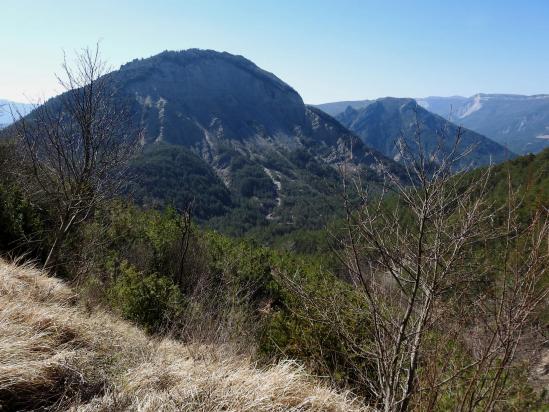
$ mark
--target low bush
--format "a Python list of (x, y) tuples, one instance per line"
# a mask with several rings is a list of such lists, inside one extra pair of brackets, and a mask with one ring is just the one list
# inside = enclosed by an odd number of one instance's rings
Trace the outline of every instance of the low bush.
[(157, 332), (176, 320), (183, 313), (184, 300), (180, 291), (172, 281), (164, 276), (156, 274), (143, 274), (124, 261), (117, 270), (114, 281), (109, 291), (109, 295), (112, 306), (120, 311), (124, 317), (141, 325), (149, 332)]

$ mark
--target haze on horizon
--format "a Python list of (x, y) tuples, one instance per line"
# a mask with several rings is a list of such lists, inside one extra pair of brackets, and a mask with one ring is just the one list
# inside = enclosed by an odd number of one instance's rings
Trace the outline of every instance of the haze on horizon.
[(325, 0), (293, 2), (240, 0), (231, 2), (195, 0), (184, 1), (162, 0), (155, 2), (125, 0), (114, 2), (104, 0), (82, 3), (65, 0), (35, 2), (30, 0), (2, 3), (3, 28), (0, 71), (0, 98), (26, 102), (55, 95), (59, 91), (54, 73), (59, 72), (64, 50), (68, 53), (100, 41), (102, 53), (114, 69), (135, 58), (147, 57), (165, 50), (179, 50), (191, 48), (211, 49), (243, 55), (264, 69), (273, 73), (296, 89), (307, 103), (365, 99), (387, 96), (413, 97), (462, 95), (469, 96), (479, 92), (488, 93), (539, 94), (549, 93), (549, 56), (544, 52), (549, 34), (549, 2), (539, 0), (520, 3), (511, 1), (483, 1), (442, 2), (431, 0), (390, 2), (351, 0), (340, 2)]

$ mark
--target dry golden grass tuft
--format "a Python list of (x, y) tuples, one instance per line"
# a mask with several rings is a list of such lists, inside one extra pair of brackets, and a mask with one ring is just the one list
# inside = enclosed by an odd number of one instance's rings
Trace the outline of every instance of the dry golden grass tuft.
[(297, 411), (366, 411), (348, 394), (335, 392), (308, 377), (298, 366), (290, 362), (284, 362), (259, 370), (247, 358), (235, 356), (222, 347), (183, 345), (170, 339), (158, 340), (150, 338), (137, 328), (107, 313), (100, 312), (88, 313), (79, 306), (72, 290), (59, 280), (47, 276), (29, 265), (10, 264), (0, 259), (0, 410), (33, 410), (41, 408), (48, 410), (95, 411)]

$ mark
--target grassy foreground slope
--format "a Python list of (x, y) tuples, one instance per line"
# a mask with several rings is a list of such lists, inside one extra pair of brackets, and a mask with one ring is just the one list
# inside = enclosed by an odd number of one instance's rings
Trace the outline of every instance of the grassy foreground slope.
[(312, 381), (298, 366), (288, 362), (283, 362), (264, 369), (255, 368), (247, 358), (231, 355), (225, 348), (183, 345), (171, 339), (152, 339), (139, 329), (104, 312), (90, 312), (80, 305), (73, 291), (61, 281), (47, 276), (30, 266), (11, 264), (0, 259), (0, 410), (38, 410), (107, 411), (133, 410), (146, 411), (354, 411), (365, 410), (347, 394), (337, 393)]

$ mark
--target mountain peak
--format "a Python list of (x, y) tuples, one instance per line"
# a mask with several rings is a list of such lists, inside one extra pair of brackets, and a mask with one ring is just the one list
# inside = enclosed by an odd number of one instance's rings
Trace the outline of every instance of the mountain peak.
[[(343, 113), (336, 117), (345, 126), (360, 136), (365, 144), (389, 157), (397, 159), (399, 154), (395, 142), (402, 137), (407, 140), (411, 148), (416, 146), (411, 142), (415, 133), (415, 123), (420, 122), (422, 133), (422, 140), (426, 150), (432, 150), (442, 143), (442, 150), (447, 152), (451, 150), (454, 138), (457, 134), (459, 128), (442, 117), (428, 111), (418, 104), (414, 98), (402, 98), (386, 97), (378, 99), (366, 107), (356, 111)], [(464, 130), (461, 143), (462, 149), (474, 144), (475, 149), (461, 165), (465, 166), (472, 162), (477, 165), (505, 160), (509, 155), (508, 151), (502, 146), (479, 134), (469, 130)]]
[(420, 104), (429, 110), (444, 117), (449, 117), (458, 121), (466, 127), (484, 135), (518, 153), (535, 153), (549, 147), (549, 142), (545, 137), (549, 129), (549, 95), (545, 94), (530, 95), (478, 93), (468, 98), (440, 97), (422, 99)]
[(201, 49), (193, 48), (179, 51), (166, 50), (149, 58), (135, 59), (121, 66), (119, 71), (166, 69), (172, 66), (177, 66), (181, 68), (212, 64), (217, 65), (232, 65), (253, 75), (263, 80), (271, 82), (275, 86), (283, 90), (291, 91), (297, 93), (294, 89), (273, 74), (260, 68), (254, 63), (248, 59), (240, 55), (236, 55), (226, 52), (222, 52), (209, 49)]
[(329, 115), (305, 104), (295, 90), (273, 74), (262, 69), (244, 57), (211, 50), (190, 49), (181, 51), (165, 51), (149, 58), (133, 60), (109, 75), (120, 101), (130, 105), (134, 120), (143, 127), (145, 149), (135, 174), (142, 177), (143, 187), (137, 187), (133, 192), (142, 194), (139, 201), (144, 204), (160, 204), (173, 199), (180, 208), (197, 193), (191, 189), (200, 191), (199, 197), (207, 199), (208, 206), (200, 205), (203, 210), (212, 210), (202, 217), (224, 214), (228, 209), (252, 203), (265, 220), (284, 219), (289, 223), (304, 215), (300, 195), (305, 189), (308, 198), (319, 204), (326, 198), (326, 180), (335, 184), (339, 181), (337, 165), (351, 162), (357, 171), (377, 173), (373, 164), (378, 160), (398, 171), (400, 166), (366, 147), (359, 138)]
[(373, 104), (381, 105), (390, 108), (394, 108), (398, 107), (400, 110), (404, 110), (418, 106), (417, 102), (412, 98), (390, 97), (383, 97), (376, 100)]
[(149, 58), (133, 60), (111, 74), (118, 90), (137, 103), (136, 112), (140, 112), (140, 119), (146, 126), (146, 143), (162, 141), (187, 146), (202, 146), (196, 150), (211, 152), (212, 141), (221, 138), (225, 140), (241, 141), (260, 136), (293, 135), (295, 127), (302, 127), (306, 122), (306, 110), (302, 99), (294, 89), (274, 75), (262, 69), (246, 58), (228, 53), (211, 50), (191, 49), (180, 51), (165, 51)]

